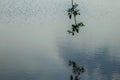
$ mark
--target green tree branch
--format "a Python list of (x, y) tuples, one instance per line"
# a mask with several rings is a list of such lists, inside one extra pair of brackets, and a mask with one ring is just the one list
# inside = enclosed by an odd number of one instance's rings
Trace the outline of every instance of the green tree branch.
[(72, 33), (70, 34), (75, 35), (75, 32), (79, 33), (80, 26), (81, 27), (86, 26), (82, 23), (84, 22), (81, 22), (77, 23), (77, 19), (76, 18), (79, 14), (80, 16), (80, 11), (81, 10), (77, 9), (78, 5), (79, 4), (73, 3), (73, 0), (71, 0), (72, 4), (72, 7), (70, 9), (69, 7), (67, 11), (68, 13), (69, 19), (72, 19), (73, 16), (74, 20), (74, 24), (72, 24), (72, 26), (71, 30), (68, 30), (68, 33)]

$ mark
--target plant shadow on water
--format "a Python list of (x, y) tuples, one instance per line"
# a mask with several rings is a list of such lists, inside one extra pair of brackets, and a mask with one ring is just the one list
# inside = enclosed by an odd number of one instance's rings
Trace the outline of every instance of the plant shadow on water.
[(80, 76), (84, 71), (85, 73), (85, 71), (84, 67), (80, 66), (77, 65), (76, 62), (69, 60), (69, 66), (73, 67), (72, 68), (73, 75), (72, 73), (70, 76), (70, 80), (80, 80), (81, 79)]
[[(119, 57), (117, 58), (114, 57), (109, 54), (110, 52), (109, 53), (109, 48), (105, 47), (103, 47), (100, 49), (96, 49), (96, 51), (87, 51), (80, 49), (72, 48), (71, 46), (67, 46), (67, 48), (64, 46), (59, 47), (61, 48), (60, 51), (62, 54), (60, 55), (64, 60), (66, 62), (71, 59), (72, 60), (73, 60), (77, 63), (79, 64), (77, 65), (81, 65), (85, 67), (85, 71), (83, 75), (82, 74), (82, 79), (85, 80), (103, 80), (101, 79), (107, 80), (111, 80), (115, 78), (118, 80), (119, 80), (120, 71), (119, 66), (120, 68), (120, 62)], [(63, 50), (61, 49), (66, 48), (66, 51), (65, 49)]]

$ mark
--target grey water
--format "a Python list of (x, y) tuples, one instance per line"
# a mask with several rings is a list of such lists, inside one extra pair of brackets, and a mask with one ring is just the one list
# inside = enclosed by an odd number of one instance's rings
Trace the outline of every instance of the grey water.
[(67, 33), (67, 30), (70, 29), (71, 23), (74, 21), (69, 20), (66, 10), (71, 6), (71, 0), (14, 0), (0, 0), (0, 80), (68, 80), (71, 73), (71, 70), (68, 65), (68, 60), (74, 60), (79, 66), (83, 66), (86, 70), (81, 76), (81, 80), (120, 80), (120, 36), (119, 38), (120, 32), (120, 26), (119, 28), (120, 22), (120, 13), (119, 8), (120, 10), (119, 0), (114, 1), (112, 0), (91, 0), (93, 1), (87, 0), (73, 0), (79, 4), (79, 7), (81, 14), (77, 19), (79, 21), (83, 21), (86, 27), (81, 28), (79, 33), (74, 36)]

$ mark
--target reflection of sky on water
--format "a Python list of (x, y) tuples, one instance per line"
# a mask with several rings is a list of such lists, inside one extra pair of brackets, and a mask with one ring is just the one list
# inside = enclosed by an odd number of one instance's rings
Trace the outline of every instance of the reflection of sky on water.
[(67, 80), (69, 76), (69, 71), (65, 63), (70, 59), (77, 61), (81, 65), (85, 66), (87, 72), (82, 76), (84, 80), (98, 80), (104, 79), (105, 80), (116, 80), (120, 78), (120, 68), (119, 70), (120, 64), (120, 42), (119, 44), (120, 39), (119, 34), (120, 26), (119, 28), (120, 23), (118, 18), (120, 13), (119, 8), (120, 8), (119, 4), (119, 0), (114, 1), (112, 0), (106, 1), (108, 0), (92, 0), (94, 1), (86, 0), (76, 0), (76, 2), (80, 3), (81, 15), (79, 20), (82, 20), (86, 25), (86, 27), (82, 28), (79, 34), (73, 37), (69, 36), (66, 32), (70, 25), (70, 21), (66, 15), (66, 9), (71, 5), (70, 0), (27, 0), (0, 0), (0, 80), (60, 80)]
[[(120, 62), (119, 57), (114, 57), (109, 54), (109, 48), (102, 46), (102, 48), (97, 49), (94, 51), (89, 51), (80, 49), (76, 49), (74, 45), (73, 48), (72, 48), (68, 46), (67, 47), (69, 48), (67, 48), (64, 46), (62, 46), (60, 50), (61, 54), (62, 53), (61, 55), (66, 62), (69, 60), (73, 60), (77, 62), (80, 65), (85, 67), (86, 69), (86, 71), (84, 75), (85, 76), (84, 79), (87, 80), (101, 80), (101, 79), (105, 80), (109, 80), (113, 79), (114, 80), (113, 77), (114, 75), (117, 80), (120, 78)], [(94, 55), (91, 55), (92, 54)]]

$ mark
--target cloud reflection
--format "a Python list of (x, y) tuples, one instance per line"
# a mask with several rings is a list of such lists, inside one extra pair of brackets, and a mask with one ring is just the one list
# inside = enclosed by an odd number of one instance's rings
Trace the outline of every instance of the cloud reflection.
[[(119, 40), (120, 42), (119, 31), (120, 29), (119, 24), (120, 18), (118, 18), (120, 13), (119, 9), (119, 5), (120, 1), (118, 0), (115, 1), (111, 0), (107, 1), (103, 0), (92, 0), (94, 1), (86, 0), (76, 0), (80, 5), (81, 13), (81, 17), (77, 19), (84, 21), (86, 27), (81, 29), (80, 34), (73, 37), (67, 34), (67, 30), (71, 24), (67, 16), (65, 11), (71, 4), (69, 0), (35, 0), (37, 1), (31, 0), (4, 0), (0, 2), (0, 80), (49, 80), (68, 79), (69, 73), (64, 61), (68, 61), (70, 59), (74, 59), (81, 65), (85, 66), (87, 70), (84, 76), (85, 80), (91, 80), (102, 79), (107, 80), (112, 79), (114, 80), (119, 78), (120, 72), (119, 68), (120, 66), (120, 59), (119, 61), (120, 53), (120, 47)], [(92, 77), (96, 75), (98, 77)]]

